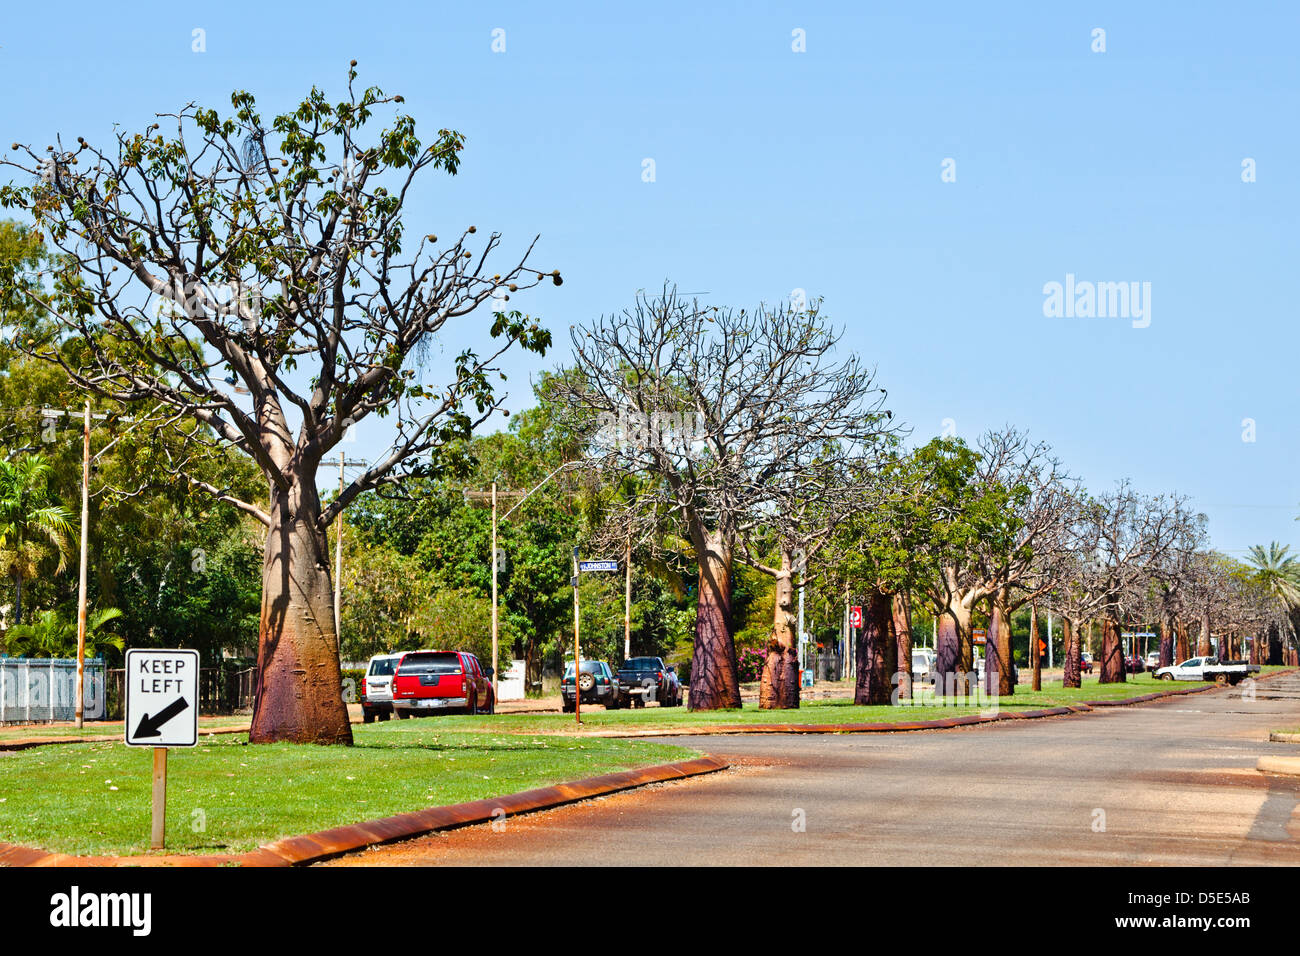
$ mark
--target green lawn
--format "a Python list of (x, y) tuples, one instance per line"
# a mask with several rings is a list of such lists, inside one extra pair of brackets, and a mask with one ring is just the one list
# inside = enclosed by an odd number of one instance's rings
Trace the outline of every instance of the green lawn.
[[(275, 839), (428, 807), (503, 795), (546, 785), (697, 756), (695, 751), (640, 741), (452, 733), (444, 720), (426, 719), (356, 728), (353, 748), (288, 745), (248, 746), (244, 734), (204, 739), (197, 748), (169, 752), (167, 851), (207, 853), (247, 851)], [(78, 854), (127, 854), (145, 851), (149, 837), (151, 750), (112, 742), (57, 745), (0, 755), (0, 841)]]

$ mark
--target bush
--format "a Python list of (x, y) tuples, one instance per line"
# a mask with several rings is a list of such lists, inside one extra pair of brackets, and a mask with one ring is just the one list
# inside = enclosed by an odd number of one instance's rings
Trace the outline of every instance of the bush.
[(765, 652), (751, 647), (739, 649), (737, 653), (738, 678), (741, 683), (752, 683), (760, 680), (767, 656)]

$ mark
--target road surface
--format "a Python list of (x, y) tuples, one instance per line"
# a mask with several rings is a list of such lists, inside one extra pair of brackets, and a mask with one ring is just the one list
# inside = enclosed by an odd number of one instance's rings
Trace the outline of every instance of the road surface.
[(504, 821), (501, 830), (485, 825), (381, 847), (334, 861), (334, 865), (610, 864), (665, 865), (848, 865), (1300, 864), (1300, 777), (1266, 776), (1253, 769), (1259, 755), (1300, 753), (1295, 744), (1268, 743), (1269, 729), (1300, 726), (1300, 676), (1289, 675), (1258, 683), (1253, 701), (1238, 689), (1218, 690), (1142, 706), (1102, 709), (1086, 716), (1001, 723), (968, 729), (850, 736), (713, 736), (664, 739), (733, 759), (735, 769)]

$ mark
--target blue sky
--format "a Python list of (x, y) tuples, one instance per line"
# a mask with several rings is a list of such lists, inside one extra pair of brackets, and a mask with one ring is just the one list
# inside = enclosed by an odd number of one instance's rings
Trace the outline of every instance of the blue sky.
[[(1062, 3), (981, 5), (675, 3), (625, 4), (396, 3), (287, 5), (236, 3), (60, 6), (56, 24), (40, 5), (7, 9), (0, 40), (10, 80), (0, 138), (46, 144), (56, 132), (103, 142), (114, 122), (136, 129), (191, 100), (224, 107), (233, 88), (252, 90), (267, 112), (291, 106), (313, 83), (339, 96), (349, 58), (360, 60), (361, 80), (401, 94), (423, 128), (455, 127), (469, 137), (460, 176), (428, 181), (407, 215), (418, 230), (450, 234), (469, 224), (504, 233), (507, 254), (541, 233), (535, 265), (561, 269), (566, 281), (514, 299), (554, 329), (558, 348), (545, 359), (510, 361), (512, 404), (526, 403), (528, 372), (565, 360), (569, 324), (628, 306), (636, 292), (671, 280), (713, 302), (746, 305), (807, 290), (846, 331), (845, 344), (876, 364), (894, 411), (926, 439), (951, 418), (963, 438), (1010, 422), (1051, 443), (1073, 472), (1098, 491), (1125, 477), (1144, 490), (1188, 493), (1209, 516), (1214, 546), (1238, 555), (1250, 544), (1276, 539), (1300, 546), (1295, 298), (1297, 186), (1300, 5)], [(1151, 325), (1140, 329), (1124, 318), (1045, 318), (1043, 285), (1070, 274), (1081, 280), (1151, 283)], [(482, 340), (473, 317), (446, 347)], [(349, 455), (379, 451), (379, 435), (363, 433)], [(1255, 160), (1257, 182), (1242, 182), (1243, 159)], [(194, 29), (205, 30), (206, 53), (191, 52)], [(956, 182), (941, 181), (943, 160), (955, 161)], [(1092, 51), (1094, 28), (1105, 29), (1105, 53)], [(793, 30), (804, 30), (807, 52), (792, 51)], [(506, 52), (492, 52), (495, 28), (505, 30)], [(1242, 441), (1245, 418), (1255, 420), (1255, 442)], [(655, 182), (642, 181), (644, 159), (655, 161)]]

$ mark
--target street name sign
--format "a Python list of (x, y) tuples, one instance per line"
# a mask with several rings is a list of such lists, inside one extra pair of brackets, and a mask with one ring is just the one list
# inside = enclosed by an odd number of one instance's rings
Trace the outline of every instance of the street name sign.
[(199, 653), (195, 650), (173, 649), (131, 649), (126, 652), (125, 682), (126, 698), (124, 729), (125, 743), (130, 746), (162, 748), (173, 747), (193, 747), (197, 744)]
[(579, 572), (615, 572), (619, 570), (619, 563), (615, 560), (588, 560), (579, 562)]

